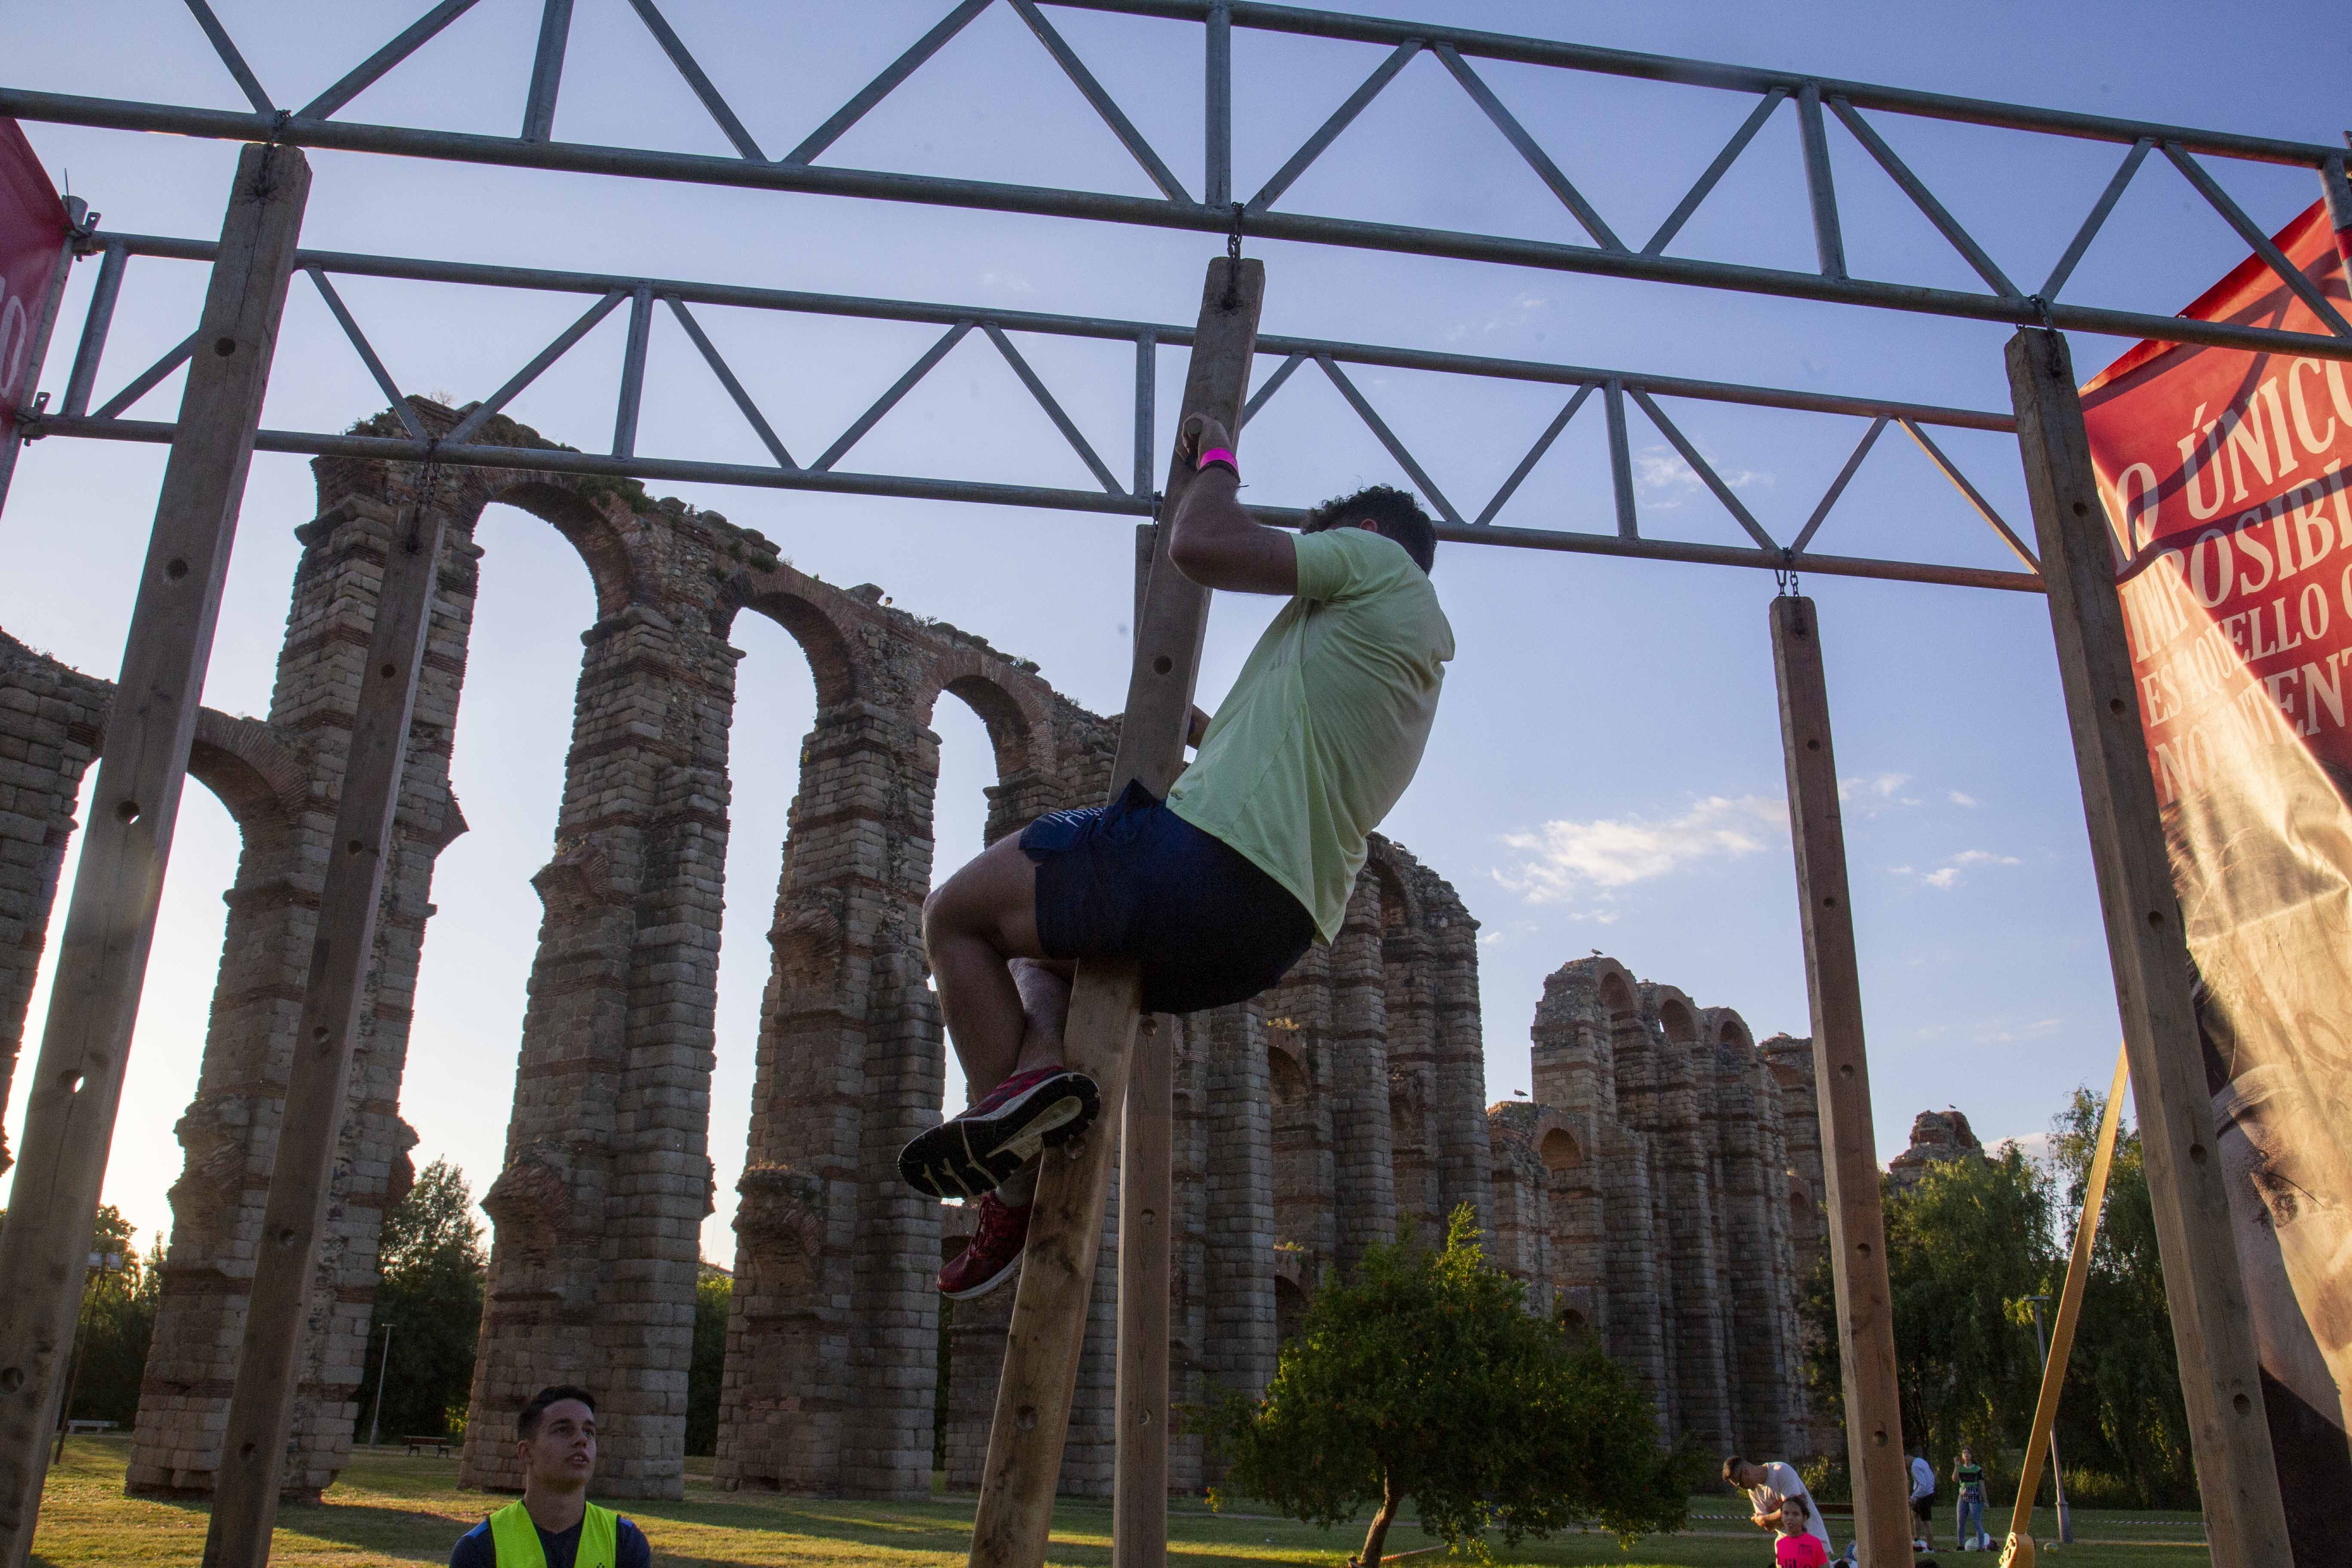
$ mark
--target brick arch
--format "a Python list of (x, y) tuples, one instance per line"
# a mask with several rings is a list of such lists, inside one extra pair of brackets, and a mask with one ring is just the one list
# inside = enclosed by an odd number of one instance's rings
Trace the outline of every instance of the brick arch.
[(1672, 985), (1657, 984), (1648, 988), (1647, 1010), (1669, 1041), (1678, 1046), (1693, 1046), (1701, 1039), (1700, 1011), (1683, 992)]
[(189, 756), (188, 772), (216, 796), (238, 826), (248, 846), (285, 838), (293, 813), (300, 809), (310, 787), (308, 758), (278, 738), (261, 720), (231, 718), (209, 709), (200, 710)]
[(469, 533), (478, 520), (480, 507), (493, 502), (511, 506), (550, 524), (573, 546), (590, 573), (599, 619), (617, 614), (632, 603), (651, 602), (641, 590), (630, 543), (611, 512), (617, 503), (608, 493), (584, 489), (583, 481), (558, 475), (526, 473), (509, 476), (494, 470), (466, 521)]
[(923, 696), (919, 711), (928, 724), (941, 693), (955, 696), (981, 718), (989, 734), (1000, 781), (1010, 781), (1025, 773), (1051, 776), (1057, 771), (1053, 720), (1049, 705), (1024, 683), (1006, 680), (1004, 667), (972, 649), (958, 648), (940, 655), (932, 672), (936, 684)]
[(1698, 1016), (1702, 1034), (1721, 1047), (1730, 1047), (1739, 1052), (1743, 1058), (1756, 1055), (1756, 1043), (1752, 1032), (1737, 1011), (1727, 1007), (1712, 1007), (1702, 1010)]
[(1400, 861), (1410, 858), (1404, 850), (1384, 837), (1375, 833), (1368, 837), (1366, 867), (1372, 874), (1381, 904), (1381, 924), (1384, 929), (1423, 930), (1426, 915)]
[(820, 711), (867, 695), (850, 635), (836, 615), (800, 584), (776, 573), (759, 574), (745, 573), (730, 581), (718, 613), (719, 636), (725, 636), (735, 614), (746, 609), (772, 620), (791, 635), (809, 661)]

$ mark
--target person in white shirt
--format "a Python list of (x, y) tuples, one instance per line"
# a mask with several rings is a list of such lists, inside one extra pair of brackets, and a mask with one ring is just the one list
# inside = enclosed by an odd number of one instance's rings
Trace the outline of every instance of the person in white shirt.
[(1934, 1470), (1922, 1453), (1914, 1455), (1908, 1462), (1911, 1484), (1910, 1501), (1917, 1531), (1915, 1545), (1919, 1550), (1933, 1550), (1933, 1500), (1937, 1481)]
[(1793, 1467), (1777, 1460), (1759, 1465), (1736, 1455), (1726, 1459), (1721, 1472), (1726, 1482), (1746, 1492), (1751, 1502), (1751, 1522), (1760, 1529), (1776, 1531), (1780, 1522), (1782, 1501), (1792, 1498), (1804, 1499), (1807, 1532), (1820, 1539), (1825, 1558), (1833, 1550), (1818, 1505), (1814, 1505), (1806, 1486)]

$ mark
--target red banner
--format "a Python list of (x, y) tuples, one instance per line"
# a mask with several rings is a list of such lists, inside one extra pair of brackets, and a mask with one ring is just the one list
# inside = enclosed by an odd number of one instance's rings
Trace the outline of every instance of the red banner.
[[(2312, 357), (2143, 342), (2084, 389), (2084, 417), (2113, 533), (2148, 750), (2198, 978), (2198, 1008), (2240, 1254), (2262, 1350), (2265, 1397), (2298, 1568), (2352, 1563), (2352, 1170), (2342, 1131), (2352, 1126), (2352, 364)], [(2252, 257), (2184, 312), (2195, 318), (2326, 333), (2319, 316), (2260, 258)], [(2317, 204), (2275, 237), (2280, 251), (2343, 312), (2347, 296), (2340, 240)]]
[(63, 247), (69, 226), (67, 213), (41, 164), (14, 120), (0, 119), (0, 442), (14, 438), (16, 411), (32, 399), (39, 350), (46, 347), (47, 318), (55, 279), (66, 262)]

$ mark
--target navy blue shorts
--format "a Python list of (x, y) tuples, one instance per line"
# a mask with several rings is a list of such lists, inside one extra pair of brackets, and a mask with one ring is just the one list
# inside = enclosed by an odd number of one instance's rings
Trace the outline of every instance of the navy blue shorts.
[(1020, 835), (1019, 846), (1036, 866), (1036, 914), (1041, 943), (1047, 956), (1059, 960), (1128, 958), (1140, 963), (1143, 1011), (1182, 1014), (1243, 1002), (1277, 983), (1306, 951), (1316, 934), (1312, 917), (1290, 892), (1239, 852), (1176, 816), (1138, 783), (1132, 783), (1111, 806), (1054, 813), (1033, 823)]

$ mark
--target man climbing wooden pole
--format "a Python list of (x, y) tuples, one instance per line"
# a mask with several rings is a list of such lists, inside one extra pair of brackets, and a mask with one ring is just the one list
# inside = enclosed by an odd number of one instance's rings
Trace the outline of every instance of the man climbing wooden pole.
[[(1113, 1141), (1108, 1128), (1071, 1142), (1042, 1166), (1024, 1268), (1008, 1337), (971, 1553), (974, 1568), (1041, 1564), (1047, 1542), (1107, 1198)], [(1130, 682), (1108, 797), (1116, 802), (1133, 782), (1163, 797), (1181, 767), (1210, 594), (1175, 569), (1167, 557), (1171, 529), (1159, 528), (1142, 614), (1136, 626)], [(1221, 260), (1210, 264), (1182, 405), (1184, 417), (1204, 413), (1234, 428), (1247, 390), (1263, 291), (1263, 264)], [(1139, 970), (1132, 961), (1084, 963), (1073, 985), (1065, 1037), (1068, 1065), (1093, 1079), (1105, 1104), (1118, 1105), (1123, 1098), (1140, 990)], [(1171, 517), (1195, 474), (1191, 464), (1171, 464), (1162, 511)], [(1224, 307), (1230, 269), (1238, 265), (1234, 308)]]
[[(1111, 1137), (1087, 1131), (1101, 1110), (1125, 1106), (1135, 1181), (1121, 1203), (1139, 1268), (1122, 1286), (1118, 1565), (1152, 1568), (1164, 1559), (1166, 1286), (1145, 1255), (1165, 1258), (1170, 1114), (1163, 1079), (1130, 1101), (1128, 1062), (1139, 1012), (1177, 1016), (1239, 1003), (1274, 986), (1314, 942), (1337, 937), (1373, 830), (1408, 786), (1428, 741), (1454, 640), (1431, 582), (1436, 527), (1410, 494), (1377, 485), (1316, 507), (1296, 534), (1261, 523), (1239, 502), (1240, 461), (1231, 448), (1254, 347), (1261, 275), (1237, 255), (1210, 269), (1161, 523), (1153, 531), (1129, 698), (1108, 805), (1054, 813), (992, 846), (938, 889), (925, 909), (925, 941), (948, 1026), (976, 1102), (904, 1149), (899, 1170), (918, 1191), (973, 1200), (973, 1240), (940, 1275), (942, 1293), (969, 1299), (1021, 1273), (975, 1530), (973, 1563), (1034, 1568), (1045, 1553), (1104, 1210)], [(1285, 599), (1211, 720), (1190, 707), (1210, 590)], [(1199, 755), (1178, 773), (1187, 739)]]

